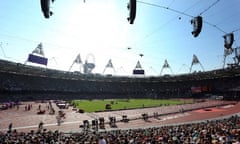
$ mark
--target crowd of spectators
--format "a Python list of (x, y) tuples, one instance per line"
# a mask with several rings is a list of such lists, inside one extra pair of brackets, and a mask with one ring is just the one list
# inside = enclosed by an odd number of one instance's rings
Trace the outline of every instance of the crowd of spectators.
[(240, 144), (240, 115), (236, 115), (228, 118), (217, 120), (206, 121), (195, 123), (191, 123), (179, 125), (172, 125), (156, 127), (145, 128), (131, 129), (122, 129), (106, 131), (86, 131), (70, 133), (66, 133), (58, 131), (49, 131), (46, 129), (40, 129), (37, 131), (31, 131), (27, 133), (21, 132), (17, 132), (17, 130), (10, 130), (7, 132), (0, 132), (0, 143), (3, 144), (13, 143), (22, 144), (28, 144), (32, 143), (41, 144), (213, 144)]

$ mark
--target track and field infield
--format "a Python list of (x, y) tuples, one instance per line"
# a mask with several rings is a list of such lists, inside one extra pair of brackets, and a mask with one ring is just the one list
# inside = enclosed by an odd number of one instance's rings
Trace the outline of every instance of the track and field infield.
[(122, 110), (139, 108), (156, 107), (160, 106), (177, 105), (181, 104), (192, 103), (192, 101), (190, 100), (172, 99), (106, 99), (104, 100), (75, 100), (71, 101), (72, 104), (76, 106), (76, 108), (83, 110), (86, 112), (90, 112), (105, 111), (106, 109), (106, 105), (109, 104), (111, 108), (107, 110)]

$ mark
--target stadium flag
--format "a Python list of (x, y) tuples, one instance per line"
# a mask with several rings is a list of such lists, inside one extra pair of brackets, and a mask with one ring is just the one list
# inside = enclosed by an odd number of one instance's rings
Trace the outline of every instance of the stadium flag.
[(83, 63), (82, 62), (80, 55), (79, 53), (74, 61), (75, 63), (79, 64)]

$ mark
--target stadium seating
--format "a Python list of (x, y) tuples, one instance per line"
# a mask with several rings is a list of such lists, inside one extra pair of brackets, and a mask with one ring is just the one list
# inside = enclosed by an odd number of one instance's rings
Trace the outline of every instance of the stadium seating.
[(0, 132), (0, 143), (78, 143), (82, 144), (89, 143), (97, 144), (100, 139), (105, 139), (107, 143), (121, 144), (122, 143), (144, 143), (149, 144), (170, 143), (174, 144), (183, 143), (211, 143), (215, 144), (217, 143), (232, 144), (236, 144), (240, 143), (240, 136), (239, 138), (240, 131), (239, 127), (240, 123), (240, 117), (237, 115), (228, 118), (217, 120), (206, 121), (195, 123), (191, 123), (179, 125), (172, 125), (159, 127), (139, 128), (135, 129), (115, 130), (103, 131), (95, 132), (97, 131), (81, 132), (65, 133), (57, 131), (48, 131), (45, 129), (42, 131), (19, 132), (15, 130), (10, 129), (7, 133), (3, 132)]

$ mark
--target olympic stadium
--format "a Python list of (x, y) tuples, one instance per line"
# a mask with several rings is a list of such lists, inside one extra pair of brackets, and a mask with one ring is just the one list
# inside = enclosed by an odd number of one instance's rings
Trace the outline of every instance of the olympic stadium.
[[(139, 57), (133, 61), (137, 63), (129, 75), (118, 75), (114, 73), (107, 74), (103, 73), (110, 69), (115, 73), (115, 61), (117, 56), (107, 57), (108, 62), (102, 73), (93, 72), (96, 68), (95, 57), (92, 53), (88, 54), (86, 60), (83, 62), (78, 52), (76, 58), (69, 60), (67, 55), (65, 61), (72, 61), (69, 70), (56, 69), (48, 67), (51, 59), (45, 54), (46, 47), (54, 47), (54, 43), (40, 42), (32, 52), (28, 54), (25, 63), (9, 57), (8, 49), (4, 48), (11, 44), (0, 43), (1, 52), (3, 56), (0, 60), (0, 143), (6, 144), (10, 143), (23, 144), (31, 143), (42, 144), (129, 144), (200, 144), (215, 143), (236, 144), (240, 142), (240, 56), (240, 49), (237, 44), (239, 28), (231, 27), (231, 32), (226, 32), (222, 29), (224, 21), (211, 23), (205, 14), (221, 4), (220, 0), (210, 2), (191, 2), (191, 9), (203, 3), (200, 15), (189, 15), (188, 9), (179, 11), (174, 5), (180, 3), (174, 0), (164, 3), (129, 0), (126, 7), (128, 16), (125, 21), (128, 25), (135, 26), (144, 21), (139, 15), (144, 13), (139, 9), (148, 6), (175, 13), (174, 18), (180, 21), (187, 17), (191, 17), (189, 23), (193, 29), (188, 35), (195, 39), (190, 42), (197, 43), (196, 39), (200, 37), (206, 43), (210, 43), (211, 33), (207, 40), (200, 35), (207, 32), (201, 29), (206, 27), (225, 34), (221, 38), (224, 55), (220, 67), (205, 70), (203, 65), (196, 54), (188, 58), (192, 60), (189, 68), (190, 72), (174, 74), (168, 58), (160, 59), (164, 61), (159, 75), (148, 75), (143, 65), (145, 52), (137, 52)], [(52, 7), (58, 4), (53, 0), (40, 0), (41, 17), (51, 22), (45, 22), (49, 24), (62, 13)], [(105, 105), (104, 110), (96, 110), (90, 113), (81, 108), (81, 104), (75, 104), (72, 100), (88, 101), (91, 108), (96, 104), (92, 101), (110, 102)], [(0, 30), (0, 37), (6, 40), (23, 41), (32, 46), (39, 42), (20, 37), (16, 35), (6, 34), (7, 30)], [(146, 100), (140, 107), (115, 109), (111, 109), (111, 106), (117, 105), (123, 101), (128, 103), (132, 100)], [(147, 106), (147, 100), (157, 101), (174, 101), (183, 102), (180, 104), (160, 104), (153, 106)], [(85, 7), (80, 7), (86, 10), (93, 2), (89, 0), (84, 0)], [(155, 35), (155, 31), (143, 37), (147, 39)], [(235, 12), (224, 19), (230, 19), (236, 16)], [(201, 66), (201, 70), (193, 70), (195, 65)], [(137, 49), (134, 47), (127, 47), (127, 51)], [(166, 69), (170, 70), (170, 73), (161, 74)], [(139, 41), (139, 45), (132, 44), (136, 47), (144, 43)], [(227, 61), (228, 57), (232, 57), (232, 62)], [(62, 45), (61, 38), (56, 42)], [(91, 44), (94, 36), (90, 34)], [(172, 24), (171, 20), (163, 25)], [(75, 65), (80, 69), (72, 70)], [(158, 39), (153, 45), (159, 45)], [(99, 43), (95, 45), (106, 46)], [(110, 1), (104, 0), (109, 5)], [(62, 32), (67, 37), (68, 33)], [(136, 38), (129, 35), (130, 39)], [(212, 62), (210, 56), (208, 62)], [(25, 31), (24, 36), (29, 34)], [(133, 27), (127, 30), (132, 31)], [(63, 53), (67, 53), (66, 48)]]
[[(133, 76), (123, 76), (96, 74), (90, 72), (95, 68), (94, 63), (87, 63), (83, 64), (84, 73), (51, 69), (46, 67), (23, 64), (1, 59), (0, 62), (0, 99), (1, 103), (0, 120), (0, 132), (1, 142), (5, 142), (22, 143), (26, 142), (37, 143), (99, 143), (102, 141), (108, 143), (172, 143), (217, 142), (235, 142), (239, 141), (239, 114), (240, 106), (239, 102), (240, 96), (240, 68), (238, 63), (228, 64), (227, 68), (204, 71), (175, 75), (145, 76), (139, 61), (133, 71)], [(103, 111), (86, 112), (68, 103), (72, 100), (95, 100), (122, 99), (146, 99), (159, 100), (169, 99), (189, 101), (194, 102), (180, 105), (163, 105), (151, 107), (146, 107), (130, 109), (111, 110), (107, 109)], [(227, 133), (222, 136), (218, 135), (214, 137), (208, 135), (208, 133), (194, 132), (202, 135), (207, 138), (195, 136), (189, 136), (183, 133), (187, 128), (200, 129), (206, 131), (215, 126), (218, 130), (215, 132), (223, 132), (219, 125), (224, 124), (228, 125), (229, 120), (236, 125)], [(42, 48), (38, 46), (29, 56), (27, 60), (28, 62), (46, 65), (48, 59), (42, 55)], [(200, 63), (196, 56), (193, 57), (192, 66)], [(228, 140), (220, 140), (227, 135), (233, 136)], [(162, 68), (170, 68), (166, 60)], [(111, 59), (105, 68), (112, 68)], [(144, 132), (159, 132), (154, 135), (149, 135)], [(79, 64), (79, 56), (72, 62)], [(171, 129), (181, 128), (178, 132), (172, 132)], [(161, 131), (168, 131), (166, 138)], [(138, 134), (147, 138), (142, 139)], [(205, 125), (211, 126), (205, 129)]]
[[(110, 76), (95, 74), (85, 74), (73, 72), (56, 70), (22, 64), (4, 60), (0, 60), (1, 69), (0, 80), (0, 86), (2, 106), (0, 113), (1, 121), (0, 127), (2, 132), (0, 134), (3, 141), (24, 143), (24, 141), (29, 141), (35, 143), (51, 143), (59, 141), (63, 143), (97, 143), (100, 141), (119, 143), (134, 141), (140, 143), (144, 142), (159, 143), (164, 142), (187, 143), (194, 140), (187, 140), (185, 135), (181, 137), (175, 136), (173, 140), (170, 135), (166, 138), (162, 137), (162, 134), (154, 136), (146, 136), (147, 139), (136, 137), (139, 133), (143, 134), (144, 131), (155, 132), (161, 130), (168, 130), (175, 127), (177, 128), (181, 127), (181, 131), (186, 131), (186, 127), (203, 127), (207, 124), (211, 127), (216, 127), (216, 121), (223, 123), (231, 121), (237, 124), (233, 129), (234, 133), (229, 134), (235, 137), (230, 140), (236, 142), (239, 129), (239, 92), (240, 84), (239, 76), (240, 70), (238, 66), (217, 70), (187, 74), (177, 75), (150, 77), (144, 77)], [(108, 110), (99, 112), (83, 112), (66, 102), (75, 99), (85, 99), (90, 100), (99, 99), (104, 101), (106, 99), (127, 99), (137, 98), (155, 99), (192, 99), (195, 103), (172, 106), (163, 106), (111, 111)], [(220, 141), (215, 138), (209, 137), (209, 139), (195, 138), (200, 141)], [(31, 136), (35, 139), (24, 138), (24, 140), (19, 140), (24, 136)], [(129, 137), (129, 131), (133, 135)], [(5, 133), (11, 135), (5, 137)], [(46, 139), (41, 137), (45, 135)], [(64, 107), (60, 106), (64, 103)], [(54, 113), (58, 110), (58, 114)]]

